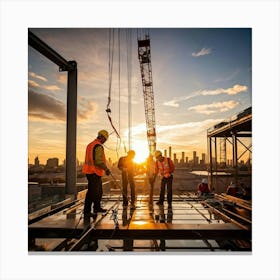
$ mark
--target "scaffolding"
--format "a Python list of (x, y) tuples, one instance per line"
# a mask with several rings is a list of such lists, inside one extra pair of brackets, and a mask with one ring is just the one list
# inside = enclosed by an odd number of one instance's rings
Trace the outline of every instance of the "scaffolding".
[[(251, 106), (243, 111), (229, 119), (215, 125), (207, 130), (208, 147), (209, 161), (210, 165), (209, 168), (210, 178), (210, 182), (212, 189), (217, 189), (217, 180), (218, 172), (226, 171), (232, 174), (233, 180), (236, 185), (238, 185), (240, 180), (239, 161), (243, 155), (247, 152), (250, 154), (249, 157), (251, 160), (252, 148), (251, 140), (252, 136), (252, 111)], [(232, 158), (232, 164), (227, 164), (226, 159), (227, 144), (231, 144)], [(243, 172), (243, 176), (251, 176), (251, 161), (248, 161), (248, 167), (247, 172)], [(218, 143), (218, 139), (220, 139), (220, 162), (218, 162)], [(246, 138), (250, 140), (250, 144), (245, 144), (243, 140), (241, 140)], [(241, 146), (244, 149), (241, 152)]]
[(216, 195), (212, 197), (198, 197), (193, 193), (183, 192), (173, 197), (172, 208), (165, 204), (161, 206), (155, 205), (156, 198), (155, 196), (153, 205), (149, 205), (148, 195), (138, 195), (135, 209), (121, 205), (118, 195), (104, 197), (103, 202), (108, 211), (104, 214), (96, 214), (92, 217), (83, 217), (83, 198), (70, 204), (66, 204), (55, 212), (35, 217), (30, 217), (28, 231), (29, 251), (66, 251), (70, 252), (77, 251), (90, 251), (94, 252), (111, 251), (116, 251), (120, 252), (129, 251), (139, 252), (170, 251), (251, 251), (251, 202), (225, 195)]

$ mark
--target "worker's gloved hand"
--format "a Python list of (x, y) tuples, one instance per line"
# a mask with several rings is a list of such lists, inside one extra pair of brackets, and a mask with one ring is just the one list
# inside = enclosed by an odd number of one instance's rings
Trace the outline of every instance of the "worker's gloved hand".
[(105, 172), (108, 177), (111, 173), (111, 172), (108, 168)]

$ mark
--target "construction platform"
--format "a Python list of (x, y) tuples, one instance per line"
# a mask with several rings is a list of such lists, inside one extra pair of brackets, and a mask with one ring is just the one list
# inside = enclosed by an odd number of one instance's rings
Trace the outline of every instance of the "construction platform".
[(103, 208), (108, 209), (106, 213), (96, 214), (92, 217), (83, 217), (83, 199), (72, 202), (36, 217), (30, 217), (28, 229), (29, 247), (29, 252), (44, 251), (55, 251), (68, 252), (75, 251), (118, 252), (129, 251), (142, 252), (165, 251), (251, 251), (251, 203), (247, 201), (226, 195), (212, 195), (212, 197), (199, 197), (194, 194), (188, 193), (180, 195), (174, 195), (172, 207), (168, 207), (167, 203), (161, 206), (156, 205), (156, 196), (153, 205), (148, 204), (148, 196), (138, 195), (134, 210), (129, 206), (123, 206), (119, 195), (103, 197)]

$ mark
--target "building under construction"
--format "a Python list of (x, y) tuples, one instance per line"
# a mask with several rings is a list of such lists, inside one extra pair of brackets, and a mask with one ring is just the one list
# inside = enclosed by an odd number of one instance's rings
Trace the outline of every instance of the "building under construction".
[[(92, 217), (84, 217), (83, 210), (85, 191), (77, 192), (76, 179), (76, 142), (77, 88), (77, 63), (73, 61), (67, 61), (35, 35), (29, 31), (29, 45), (58, 65), (60, 71), (67, 71), (68, 75), (67, 90), (67, 130), (66, 153), (66, 180), (65, 187), (68, 198), (49, 208), (28, 214), (28, 252), (47, 251), (74, 252), (72, 251), (112, 252), (135, 251), (133, 252), (176, 251), (208, 251), (252, 251), (252, 208), (251, 201), (228, 195), (223, 192), (216, 192), (206, 196), (200, 196), (192, 191), (182, 191), (174, 193), (172, 207), (165, 205), (159, 206), (154, 203), (159, 198), (155, 195), (153, 205), (148, 204), (148, 195), (144, 193), (138, 194), (135, 209), (122, 206), (122, 192), (117, 182), (115, 187), (110, 186), (111, 192), (103, 197), (103, 206), (108, 209), (106, 213), (96, 215)], [(250, 138), (252, 131), (252, 111), (246, 111), (232, 119), (216, 125), (207, 132), (210, 161), (208, 178), (213, 188), (217, 182), (219, 169), (217, 163), (218, 143), (220, 139), (220, 157), (225, 160), (226, 154), (226, 142), (232, 144), (233, 162), (231, 173), (236, 185), (240, 177), (238, 166), (238, 160), (240, 156), (237, 143), (243, 143), (240, 139), (245, 137)], [(143, 89), (148, 141), (151, 154), (156, 150), (156, 139), (151, 61), (151, 54), (149, 36), (138, 40), (138, 51)], [(143, 184), (141, 177), (136, 184)], [(250, 144), (245, 150), (251, 152)], [(109, 181), (103, 185), (111, 185)], [(213, 163), (212, 158), (216, 159)]]

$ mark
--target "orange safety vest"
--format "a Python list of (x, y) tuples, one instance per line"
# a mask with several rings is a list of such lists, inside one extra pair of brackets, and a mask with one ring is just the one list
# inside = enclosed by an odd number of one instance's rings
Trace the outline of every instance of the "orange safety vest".
[[(93, 142), (89, 143), (86, 149), (85, 162), (83, 166), (82, 172), (86, 174), (92, 174), (94, 173), (98, 175), (99, 176), (103, 176), (105, 173), (105, 171), (99, 167), (94, 164), (93, 155), (93, 151), (95, 146), (98, 145), (102, 145), (99, 139), (95, 139)], [(103, 154), (103, 160), (106, 165), (106, 160), (104, 152)]]
[(173, 170), (171, 170), (171, 166), (170, 166), (168, 158), (164, 157), (163, 163), (162, 161), (161, 163), (158, 159), (157, 161), (157, 165), (159, 172), (163, 177), (168, 178), (171, 176), (171, 172), (173, 172)]

